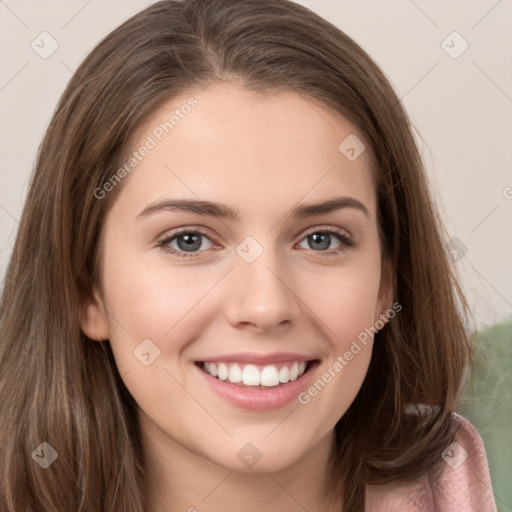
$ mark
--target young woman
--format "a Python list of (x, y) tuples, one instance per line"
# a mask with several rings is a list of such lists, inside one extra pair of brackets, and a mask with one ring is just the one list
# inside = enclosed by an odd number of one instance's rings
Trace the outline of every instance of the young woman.
[(164, 0), (142, 11), (108, 35), (88, 56), (72, 78), (59, 103), (40, 150), (5, 283), (1, 304), (0, 365), (1, 510), (8, 512), (35, 511), (132, 512), (258, 510), (279, 511), (495, 511), (483, 443), (473, 427), (454, 412), (470, 353), (466, 303), (444, 249), (446, 236), (429, 193), (427, 180), (403, 107), (379, 68), (352, 39), (307, 9), (286, 0)]

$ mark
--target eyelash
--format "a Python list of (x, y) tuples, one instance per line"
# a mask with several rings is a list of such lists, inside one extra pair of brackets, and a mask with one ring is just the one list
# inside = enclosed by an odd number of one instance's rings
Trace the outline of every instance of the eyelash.
[[(213, 242), (208, 234), (204, 231), (198, 228), (186, 228), (177, 231), (166, 237), (158, 243), (158, 247), (167, 252), (179, 257), (190, 258), (198, 257), (202, 251), (199, 251), (188, 253), (170, 248), (168, 244), (181, 235), (185, 234), (200, 235), (209, 239)], [(301, 240), (302, 241), (311, 235), (320, 233), (334, 235), (341, 243), (341, 248), (337, 250), (314, 251), (320, 256), (328, 256), (326, 257), (338, 256), (341, 252), (354, 246), (354, 243), (343, 231), (332, 228), (315, 228), (315, 229), (308, 231)]]

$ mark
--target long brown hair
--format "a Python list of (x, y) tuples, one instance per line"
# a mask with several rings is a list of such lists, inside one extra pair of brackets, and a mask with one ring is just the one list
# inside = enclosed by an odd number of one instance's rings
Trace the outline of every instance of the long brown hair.
[[(346, 116), (361, 132), (372, 149), (382, 247), (394, 268), (394, 298), (403, 310), (377, 334), (368, 374), (356, 399), (336, 426), (337, 449), (332, 458), (332, 479), (325, 490), (347, 510), (355, 511), (363, 509), (365, 484), (414, 478), (433, 468), (454, 435), (451, 418), (470, 355), (470, 342), (466, 329), (467, 305), (445, 250), (446, 235), (429, 192), (429, 185), (406, 113), (383, 73), (365, 52), (342, 31), (304, 7), (287, 0), (163, 0), (132, 17), (102, 40), (76, 71), (61, 98), (41, 145), (7, 273), (0, 308), (0, 492), (0, 507), (5, 512), (72, 510), (83, 512), (145, 512), (144, 469), (135, 412), (136, 405), (117, 370), (109, 342), (91, 342), (79, 328), (80, 308), (98, 279), (99, 241), (105, 216), (122, 183), (100, 201), (93, 193), (117, 172), (137, 128), (162, 103), (194, 86), (205, 87), (214, 80), (233, 80), (251, 91), (268, 92), (286, 88), (318, 101)], [(58, 461), (44, 470), (35, 461), (33, 452), (45, 441), (58, 453)], [(407, 412), (411, 404), (427, 404), (416, 416)]]

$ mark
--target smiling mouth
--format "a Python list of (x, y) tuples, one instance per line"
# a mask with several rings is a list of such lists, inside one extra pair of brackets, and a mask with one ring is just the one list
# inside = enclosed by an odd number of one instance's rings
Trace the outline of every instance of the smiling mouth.
[(231, 362), (205, 362), (199, 361), (195, 363), (204, 372), (218, 380), (237, 385), (246, 388), (266, 390), (274, 388), (278, 388), (296, 380), (309, 371), (314, 366), (320, 362), (316, 360), (304, 361), (303, 360), (261, 365)]

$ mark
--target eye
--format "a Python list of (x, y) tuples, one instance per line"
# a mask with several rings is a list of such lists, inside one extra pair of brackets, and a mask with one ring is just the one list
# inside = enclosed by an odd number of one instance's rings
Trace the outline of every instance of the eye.
[[(302, 243), (309, 243), (314, 250), (314, 252), (324, 252), (328, 254), (337, 254), (343, 250), (354, 245), (348, 234), (344, 231), (332, 228), (317, 228), (307, 233)], [(333, 251), (331, 245), (333, 241), (333, 237), (338, 240), (339, 244)]]
[[(191, 258), (199, 256), (199, 253), (205, 250), (213, 248), (213, 243), (207, 233), (197, 228), (193, 229), (182, 229), (172, 233), (159, 242), (158, 245), (165, 251), (180, 257)], [(354, 244), (349, 235), (343, 230), (331, 228), (316, 228), (308, 232), (301, 243), (310, 243), (314, 252), (319, 253), (323, 256), (334, 256), (339, 254), (345, 249), (353, 246)], [(330, 244), (333, 242), (333, 236), (338, 242), (338, 246), (333, 249)], [(202, 243), (207, 239), (206, 248), (204, 243)]]
[[(205, 250), (203, 242), (206, 238), (209, 243), (209, 248), (207, 245), (206, 249), (209, 249), (213, 247), (213, 243), (206, 233), (197, 229), (183, 229), (168, 236), (157, 245), (166, 251), (181, 257), (195, 257), (197, 252), (201, 252), (199, 249)], [(177, 244), (174, 246), (171, 244)]]

